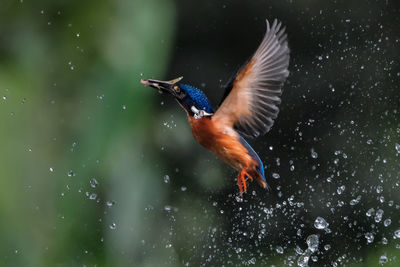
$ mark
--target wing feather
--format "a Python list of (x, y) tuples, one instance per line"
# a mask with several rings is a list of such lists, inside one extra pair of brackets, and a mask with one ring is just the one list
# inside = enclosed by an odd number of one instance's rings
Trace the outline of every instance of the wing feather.
[(287, 42), (287, 36), (285, 32), (285, 28), (275, 19), (271, 27), (267, 19), (267, 30), (262, 42), (252, 57), (236, 76), (233, 83), (229, 83), (225, 94), (225, 98), (213, 117), (226, 127), (234, 127), (243, 135), (247, 137), (256, 137), (269, 131), (273, 124), (279, 112), (278, 106), (281, 101), (282, 87), (289, 73), (288, 69), (289, 61), (289, 50)]

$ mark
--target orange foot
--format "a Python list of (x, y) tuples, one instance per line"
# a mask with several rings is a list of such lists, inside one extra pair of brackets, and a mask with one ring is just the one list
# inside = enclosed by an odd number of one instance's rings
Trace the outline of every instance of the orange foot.
[(247, 176), (252, 182), (253, 180), (253, 178), (247, 173), (246, 168), (243, 168), (240, 173), (238, 177), (238, 182), (237, 182), (241, 196), (242, 195), (244, 191), (245, 193), (247, 190), (247, 183), (245, 177)]

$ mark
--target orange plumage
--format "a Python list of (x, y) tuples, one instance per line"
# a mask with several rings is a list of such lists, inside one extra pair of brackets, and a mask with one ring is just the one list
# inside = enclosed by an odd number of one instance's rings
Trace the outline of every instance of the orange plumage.
[(240, 136), (235, 132), (231, 131), (231, 135), (221, 129), (221, 125), (216, 124), (214, 117), (204, 117), (197, 119), (191, 116), (188, 116), (190, 126), (191, 126), (192, 133), (197, 142), (209, 150), (226, 163), (240, 172), (238, 179), (238, 184), (240, 193), (247, 191), (247, 186), (245, 178), (246, 176), (251, 180), (255, 179), (262, 187), (266, 188), (268, 186), (257, 170), (257, 166), (260, 167), (258, 163), (249, 155), (249, 151), (245, 147), (239, 140)]

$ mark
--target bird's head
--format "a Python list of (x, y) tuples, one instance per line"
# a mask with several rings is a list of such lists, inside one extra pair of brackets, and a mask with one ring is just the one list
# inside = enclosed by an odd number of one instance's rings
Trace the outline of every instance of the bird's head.
[(215, 113), (212, 107), (204, 93), (200, 90), (194, 87), (184, 84), (179, 83), (183, 77), (181, 77), (168, 81), (162, 81), (150, 79), (146, 80), (141, 80), (141, 83), (159, 90), (162, 93), (167, 93), (172, 95), (178, 102), (187, 112), (191, 116), (198, 118), (205, 116), (211, 116)]

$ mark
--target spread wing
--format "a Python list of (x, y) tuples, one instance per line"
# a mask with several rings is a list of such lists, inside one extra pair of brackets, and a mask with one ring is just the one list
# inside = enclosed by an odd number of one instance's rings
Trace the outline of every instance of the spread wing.
[(279, 111), (278, 106), (281, 101), (282, 87), (289, 73), (288, 69), (289, 61), (289, 50), (287, 42), (287, 36), (285, 33), (285, 28), (275, 19), (271, 27), (267, 19), (267, 30), (262, 42), (248, 63), (242, 68), (234, 79), (226, 89), (225, 96), (221, 105), (214, 115), (214, 119), (226, 126), (233, 127), (243, 135), (247, 137), (256, 137), (264, 134), (270, 130)]

